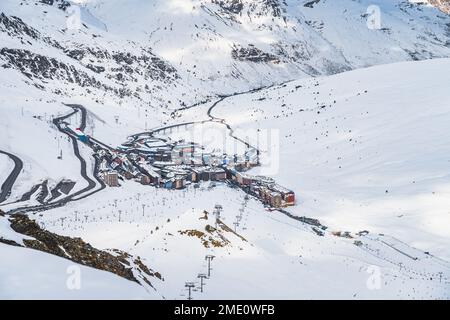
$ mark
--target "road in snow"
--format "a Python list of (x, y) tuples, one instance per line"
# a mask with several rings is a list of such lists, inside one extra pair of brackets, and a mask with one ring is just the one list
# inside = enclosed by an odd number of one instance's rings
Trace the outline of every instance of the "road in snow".
[(8, 156), (14, 163), (14, 168), (12, 171), (3, 183), (1, 187), (0, 199), (0, 203), (4, 202), (9, 196), (11, 193), (12, 188), (19, 175), (23, 168), (23, 163), (21, 159), (14, 155), (10, 153), (0, 150), (0, 154), (2, 154)]

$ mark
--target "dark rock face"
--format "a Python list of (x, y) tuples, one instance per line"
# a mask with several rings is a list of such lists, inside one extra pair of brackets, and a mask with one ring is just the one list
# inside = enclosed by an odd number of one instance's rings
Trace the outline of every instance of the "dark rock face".
[(12, 16), (10, 17), (6, 16), (3, 12), (0, 15), (0, 30), (7, 33), (8, 35), (12, 36), (25, 35), (30, 37), (36, 40), (41, 38), (41, 36), (39, 32), (25, 24), (20, 18)]
[(280, 59), (276, 56), (270, 53), (267, 53), (257, 48), (250, 44), (247, 48), (239, 47), (234, 47), (232, 51), (232, 58), (236, 60), (243, 61), (247, 61), (257, 63), (279, 63)]
[[(126, 73), (130, 76), (134, 73), (140, 74), (146, 80), (150, 79), (155, 80), (160, 80), (164, 81), (173, 78), (178, 78), (175, 68), (174, 68), (148, 51), (144, 51), (141, 55), (137, 56), (127, 52), (113, 52), (112, 57), (116, 63), (120, 66), (116, 71)], [(132, 77), (130, 80), (134, 80)]]
[(9, 68), (14, 68), (18, 70), (27, 77), (31, 79), (63, 80), (68, 82), (77, 84), (82, 87), (92, 87), (101, 89), (112, 90), (112, 88), (108, 87), (97, 80), (86, 73), (78, 70), (73, 65), (68, 65), (53, 58), (48, 57), (33, 53), (27, 50), (2, 48), (0, 51), (0, 56), (8, 63), (2, 67)]
[[(176, 69), (168, 63), (157, 57), (149, 50), (145, 50), (139, 55), (133, 54), (129, 52), (116, 51), (112, 52), (103, 49), (80, 46), (76, 49), (66, 49), (64, 54), (78, 61), (87, 68), (97, 73), (107, 73), (107, 77), (121, 83), (128, 81), (135, 82), (139, 80), (138, 76), (146, 80), (154, 80), (167, 83), (179, 78)], [(108, 69), (103, 65), (113, 65)]]
[(58, 235), (42, 229), (25, 215), (21, 215), (17, 214), (10, 217), (11, 227), (15, 232), (34, 238), (36, 240), (24, 240), (25, 247), (45, 252), (70, 260), (83, 265), (110, 272), (129, 280), (141, 284), (143, 280), (146, 284), (151, 285), (148, 277), (155, 277), (161, 280), (162, 278), (160, 274), (151, 270), (143, 263), (139, 257), (135, 258), (128, 254), (119, 250), (112, 250), (108, 252), (96, 249), (79, 238), (72, 238)]
[(304, 8), (305, 7), (313, 8), (315, 4), (319, 3), (322, 0), (312, 0), (307, 2), (304, 4)]
[(273, 18), (282, 17), (285, 10), (282, 5), (286, 5), (285, 1), (279, 0), (254, 0), (250, 1), (238, 0), (209, 0), (214, 4), (218, 5), (225, 13), (229, 14), (231, 19), (233, 19), (233, 15), (241, 14), (244, 13), (250, 17), (253, 16), (261, 17), (259, 16), (272, 16)]
[(40, 0), (41, 3), (53, 6), (54, 5), (55, 5), (60, 9), (64, 11), (69, 7), (72, 5), (67, 1), (65, 0)]

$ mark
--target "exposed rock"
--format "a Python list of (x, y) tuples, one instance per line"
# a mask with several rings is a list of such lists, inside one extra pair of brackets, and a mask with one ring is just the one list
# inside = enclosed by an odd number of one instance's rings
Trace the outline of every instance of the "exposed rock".
[(67, 1), (65, 0), (40, 0), (40, 2), (51, 6), (55, 5), (60, 9), (64, 11), (69, 7), (72, 5)]
[(89, 76), (86, 72), (79, 70), (72, 65), (69, 65), (53, 58), (34, 53), (27, 50), (3, 48), (0, 51), (0, 56), (8, 62), (2, 67), (7, 68), (14, 68), (18, 70), (23, 74), (30, 79), (49, 80), (61, 80), (78, 85), (82, 87), (91, 87), (108, 91), (112, 91), (117, 95), (123, 97), (131, 94), (129, 90), (121, 88), (117, 89), (104, 84), (93, 77)]
[(0, 31), (6, 33), (12, 37), (17, 37), (24, 41), (24, 37), (28, 37), (35, 40), (40, 40), (52, 46), (60, 49), (62, 48), (58, 42), (51, 39), (52, 38), (42, 36), (40, 32), (28, 25), (21, 19), (17, 17), (13, 16), (6, 16), (3, 12), (0, 15)]
[(145, 283), (152, 286), (147, 276), (155, 277), (161, 280), (162, 278), (160, 274), (151, 270), (143, 263), (139, 257), (135, 258), (127, 253), (119, 250), (114, 249), (109, 252), (100, 250), (93, 247), (79, 238), (72, 238), (58, 235), (43, 229), (33, 221), (29, 219), (27, 215), (15, 214), (10, 217), (11, 227), (15, 232), (36, 239), (34, 240), (23, 239), (23, 241), (26, 247), (45, 252), (70, 260), (83, 265), (110, 272), (129, 280), (141, 284)]

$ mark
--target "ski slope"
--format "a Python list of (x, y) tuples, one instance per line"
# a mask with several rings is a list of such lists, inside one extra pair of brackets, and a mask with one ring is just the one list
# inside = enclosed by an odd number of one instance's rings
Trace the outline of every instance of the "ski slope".
[[(213, 115), (225, 119), (239, 133), (240, 129), (243, 135), (250, 129), (260, 129), (264, 132), (279, 131), (279, 170), (273, 175), (281, 184), (294, 189), (299, 196), (299, 204), (294, 210), (297, 214), (315, 217), (337, 230), (347, 230), (358, 231), (367, 229), (396, 236), (425, 251), (432, 251), (444, 258), (449, 259), (448, 246), (450, 240), (448, 230), (450, 215), (448, 210), (450, 145), (447, 123), (450, 119), (450, 97), (448, 89), (450, 60), (443, 59), (420, 62), (392, 64), (353, 71), (333, 76), (296, 81), (253, 94), (239, 96), (226, 100), (214, 109)], [(262, 156), (271, 159), (271, 146), (276, 153), (276, 145), (269, 145)], [(185, 112), (185, 119), (193, 118), (198, 111)], [(254, 142), (255, 135), (249, 135), (250, 141)]]

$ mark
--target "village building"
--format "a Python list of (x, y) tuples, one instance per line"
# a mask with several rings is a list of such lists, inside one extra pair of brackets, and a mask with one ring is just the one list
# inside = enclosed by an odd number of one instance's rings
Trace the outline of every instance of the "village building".
[(173, 189), (173, 185), (174, 183), (173, 179), (163, 179), (160, 181), (160, 185), (162, 188), (169, 189)]
[(152, 181), (151, 180), (150, 176), (145, 175), (141, 175), (140, 178), (140, 183), (143, 185), (150, 185)]
[(119, 187), (118, 174), (117, 172), (107, 171), (105, 172), (102, 175), (104, 183), (110, 187)]
[(187, 155), (192, 155), (195, 151), (195, 144), (191, 143), (187, 143), (189, 144), (178, 144), (174, 147), (172, 151), (174, 156), (181, 157), (181, 158)]
[(158, 172), (154, 171), (150, 171), (149, 173), (148, 171), (149, 178), (150, 176), (151, 184), (155, 185), (159, 185), (160, 183), (161, 176)]
[(236, 179), (237, 183), (241, 186), (249, 186), (252, 184), (252, 180), (253, 181), (251, 176), (241, 172), (238, 172), (236, 175)]
[(210, 174), (210, 180), (213, 181), (222, 181), (226, 180), (226, 173), (224, 169), (220, 168), (212, 168), (209, 170)]
[(168, 162), (172, 161), (172, 152), (169, 150), (159, 150), (152, 155), (153, 161), (158, 162)]
[(282, 202), (283, 200), (281, 194), (278, 192), (271, 192), (269, 195), (269, 202), (270, 206), (274, 208), (278, 208), (282, 207)]
[(132, 177), (134, 177), (132, 173), (128, 171), (123, 171), (123, 176), (126, 178), (124, 179), (130, 180), (134, 178)]
[(96, 154), (108, 165), (100, 167), (111, 173), (110, 168), (114, 169), (112, 178), (104, 177), (106, 184), (113, 186), (118, 185), (119, 174), (127, 179), (134, 179), (144, 185), (150, 185), (170, 189), (182, 189), (191, 183), (195, 183), (211, 181), (210, 186), (214, 186), (216, 182), (232, 182), (250, 195), (254, 196), (266, 205), (275, 208), (280, 208), (295, 205), (295, 193), (275, 183), (273, 179), (269, 177), (251, 175), (245, 172), (259, 164), (259, 152), (253, 148), (248, 148), (244, 155), (229, 155), (220, 152), (203, 153), (204, 149), (196, 144), (183, 142), (169, 143), (153, 138), (149, 138), (130, 143), (135, 145), (132, 150), (125, 148), (125, 152), (114, 152), (100, 155)]

